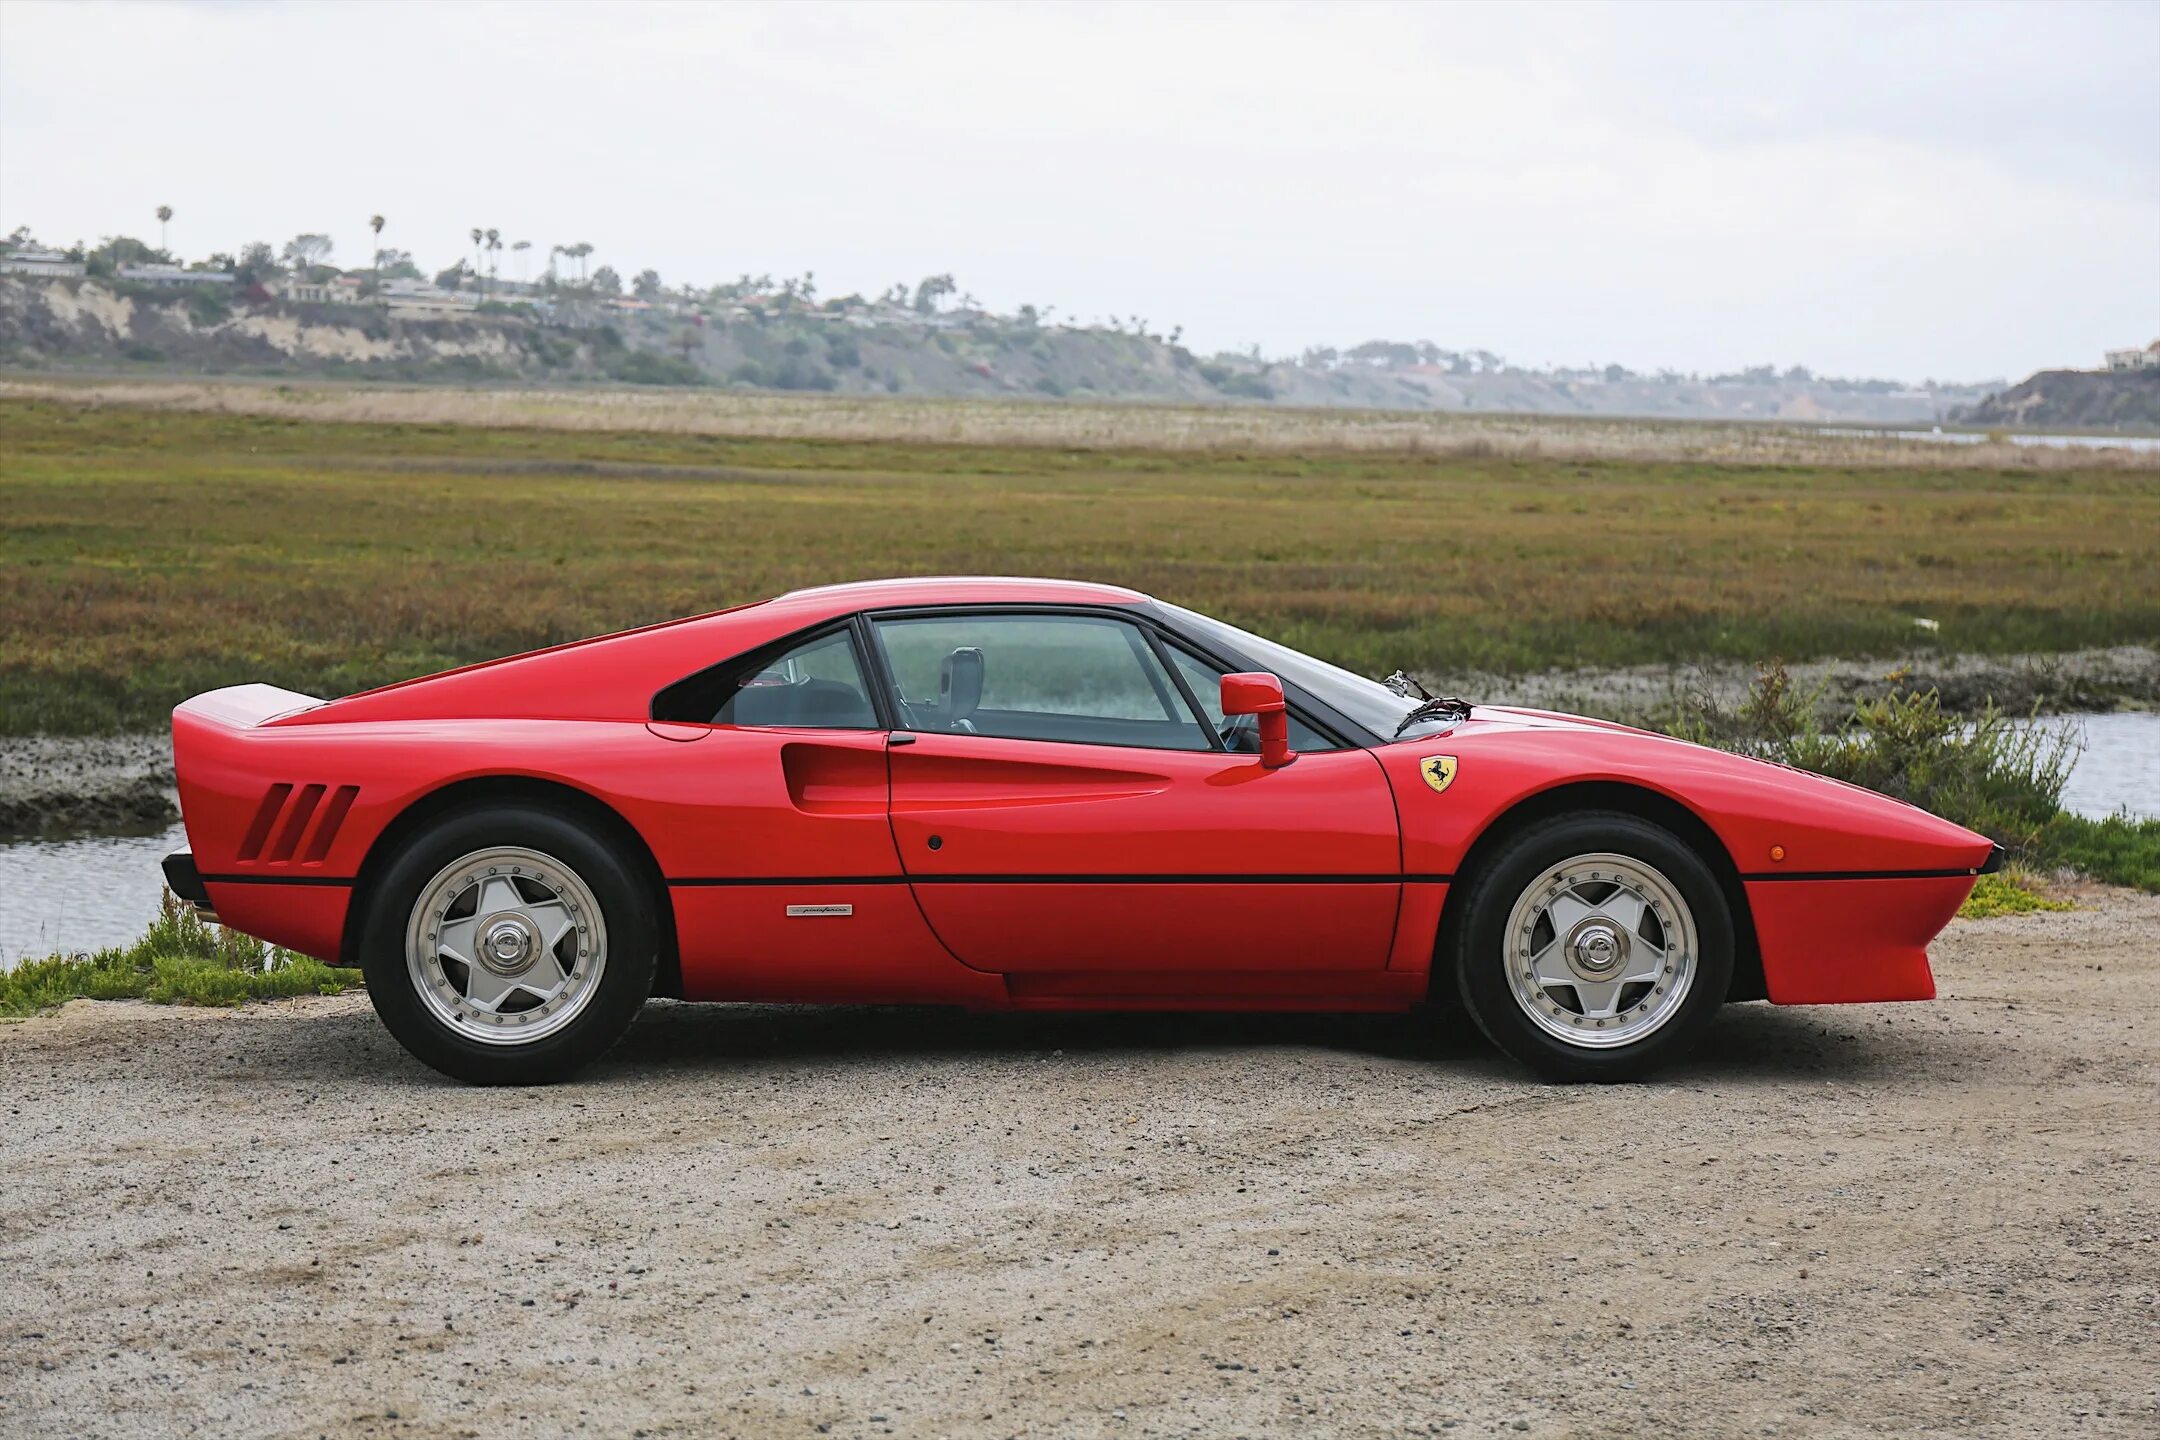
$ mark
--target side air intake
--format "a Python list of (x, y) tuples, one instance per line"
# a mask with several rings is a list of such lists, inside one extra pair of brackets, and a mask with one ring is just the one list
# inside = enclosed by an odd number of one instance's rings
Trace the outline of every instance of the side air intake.
[(343, 785), (332, 790), (322, 783), (277, 783), (268, 788), (243, 839), (236, 858), (243, 863), (286, 864), (318, 864), (325, 858), (357, 794), (357, 786)]

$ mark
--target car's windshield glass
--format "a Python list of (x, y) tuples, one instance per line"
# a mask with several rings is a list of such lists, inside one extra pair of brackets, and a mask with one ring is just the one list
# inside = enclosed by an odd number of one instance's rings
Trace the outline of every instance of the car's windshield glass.
[(1261, 666), (1385, 740), (1418, 738), (1452, 726), (1452, 717), (1436, 716), (1403, 728), (1399, 738), (1396, 730), (1420, 703), (1416, 698), (1400, 695), (1381, 683), (1225, 623), (1178, 606), (1163, 606), (1195, 639), (1216, 644)]

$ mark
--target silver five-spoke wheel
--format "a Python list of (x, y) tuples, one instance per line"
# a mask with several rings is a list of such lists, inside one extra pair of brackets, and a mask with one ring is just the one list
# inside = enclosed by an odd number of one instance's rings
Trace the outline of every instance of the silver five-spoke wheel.
[(1579, 854), (1550, 867), (1515, 900), (1504, 933), (1507, 952), (1505, 971), (1514, 1000), (1537, 1027), (1571, 1046), (1599, 1049), (1628, 1045), (1658, 1030), (1681, 1011), (1694, 976), (1698, 942), (1694, 918), (1680, 891), (1663, 873), (1641, 861), (1613, 853)]
[(406, 962), (414, 989), (429, 1011), (459, 1034), (479, 1042), (498, 1045), (529, 1044), (570, 1024), (596, 994), (607, 960), (605, 923), (594, 894), (575, 872), (544, 853), (519, 847), (497, 847), (466, 854), (442, 869), (419, 891), (406, 929)]

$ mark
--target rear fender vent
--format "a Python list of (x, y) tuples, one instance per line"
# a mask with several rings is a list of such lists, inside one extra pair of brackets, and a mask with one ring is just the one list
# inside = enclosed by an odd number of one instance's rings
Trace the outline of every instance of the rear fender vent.
[(241, 862), (318, 864), (324, 860), (357, 794), (357, 786), (343, 785), (332, 790), (322, 783), (279, 783), (268, 787), (237, 853)]

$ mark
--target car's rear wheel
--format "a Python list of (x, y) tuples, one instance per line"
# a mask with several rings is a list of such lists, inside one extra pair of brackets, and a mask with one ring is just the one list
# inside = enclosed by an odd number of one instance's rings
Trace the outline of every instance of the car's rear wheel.
[(1544, 820), (1506, 841), (1468, 880), (1463, 923), (1452, 930), (1454, 983), (1464, 1006), (1495, 1045), (1551, 1080), (1635, 1079), (1690, 1047), (1724, 1000), (1731, 978), (1735, 928), (1722, 888), (1701, 855), (1664, 828), (1623, 812), (1594, 812)]
[(498, 805), (458, 812), (438, 821), (399, 852), (373, 888), (362, 930), (361, 958), (373, 1004), (390, 1032), (417, 1058), (451, 1077), (479, 1084), (533, 1084), (559, 1081), (607, 1051), (624, 1033), (652, 986), (658, 935), (652, 899), (624, 858), (571, 817), (544, 808)]

